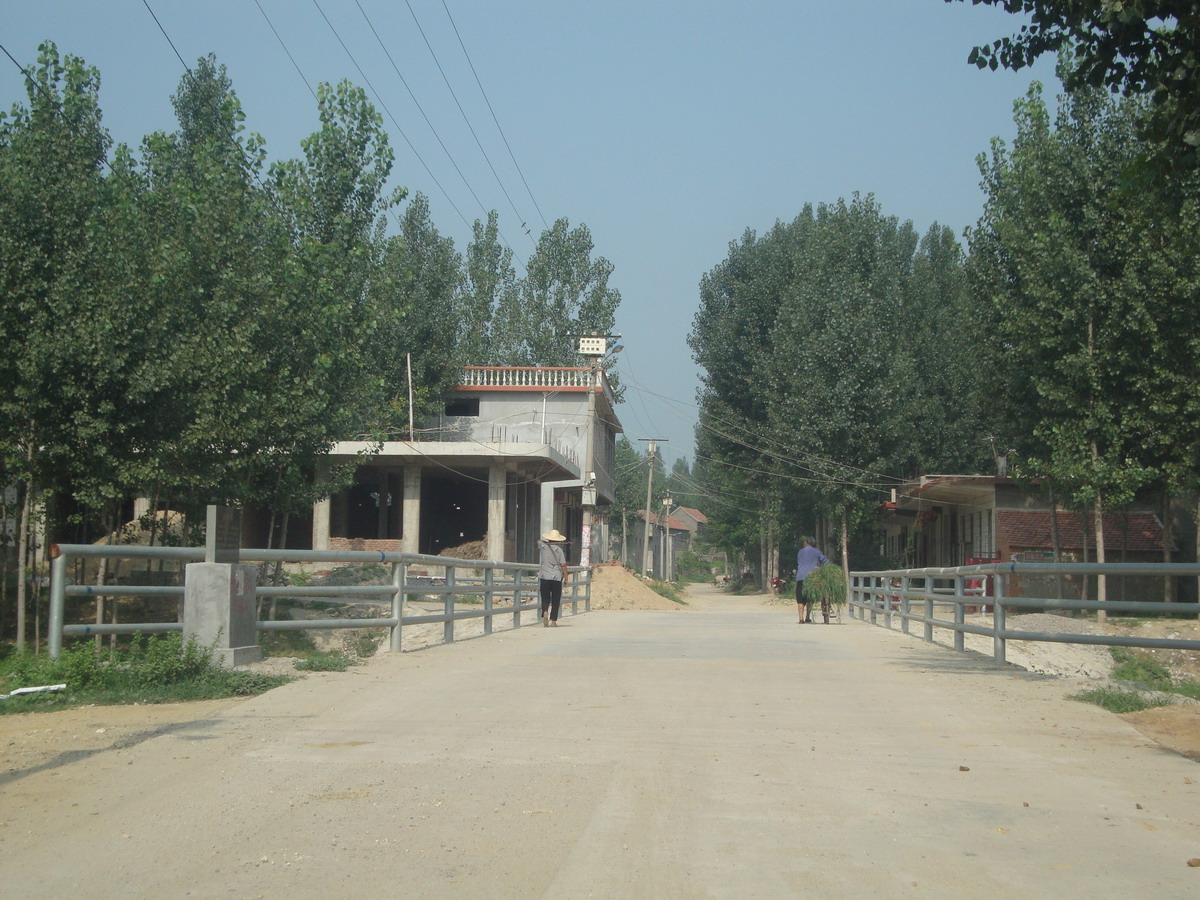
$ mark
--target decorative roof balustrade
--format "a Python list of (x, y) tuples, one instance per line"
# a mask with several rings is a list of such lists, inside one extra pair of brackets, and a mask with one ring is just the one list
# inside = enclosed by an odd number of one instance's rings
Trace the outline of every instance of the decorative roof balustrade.
[[(478, 366), (467, 366), (463, 368), (459, 387), (465, 389), (540, 391), (578, 390), (587, 391), (594, 370), (588, 367)], [(600, 383), (602, 391), (611, 404), (614, 398), (605, 373), (600, 369)]]

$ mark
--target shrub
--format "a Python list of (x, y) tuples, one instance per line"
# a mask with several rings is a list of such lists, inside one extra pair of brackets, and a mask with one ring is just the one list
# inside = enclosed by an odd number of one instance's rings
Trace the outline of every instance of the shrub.
[(65, 647), (58, 660), (28, 653), (13, 654), (0, 662), (0, 693), (10, 693), (14, 688), (66, 683), (66, 692), (23, 695), (0, 702), (0, 713), (61, 708), (85, 703), (120, 704), (139, 702), (174, 702), (256, 694), (289, 681), (288, 677), (225, 669), (214, 660), (212, 650), (176, 633), (165, 635), (136, 635), (127, 650), (97, 653), (91, 640)]

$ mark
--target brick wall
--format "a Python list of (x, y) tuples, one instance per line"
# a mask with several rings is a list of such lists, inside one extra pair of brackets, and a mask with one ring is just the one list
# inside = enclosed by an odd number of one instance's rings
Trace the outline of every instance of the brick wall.
[(353, 539), (341, 537), (329, 537), (329, 550), (340, 550), (396, 552), (402, 552), (402, 541), (397, 539)]

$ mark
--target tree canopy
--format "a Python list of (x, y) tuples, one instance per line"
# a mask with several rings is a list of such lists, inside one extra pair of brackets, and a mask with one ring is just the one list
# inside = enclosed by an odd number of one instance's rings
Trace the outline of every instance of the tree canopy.
[(1170, 141), (1172, 154), (1195, 166), (1200, 139), (1200, 6), (1189, 0), (971, 0), (1003, 8), (1006, 12), (1029, 16), (1030, 24), (1022, 26), (1017, 34), (972, 49), (967, 60), (981, 68), (1024, 68), (1046, 53), (1068, 50), (1074, 58), (1067, 84), (1071, 88), (1089, 86), (1149, 97), (1153, 108), (1146, 122), (1152, 135)]

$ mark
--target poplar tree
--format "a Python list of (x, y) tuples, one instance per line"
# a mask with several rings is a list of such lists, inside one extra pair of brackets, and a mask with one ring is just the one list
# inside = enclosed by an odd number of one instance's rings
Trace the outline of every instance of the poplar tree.
[[(1144, 201), (1126, 189), (1141, 147), (1135, 133), (1137, 109), (1129, 102), (1114, 102), (1101, 90), (1082, 88), (1062, 96), (1053, 122), (1036, 83), (1016, 108), (1017, 135), (1010, 150), (998, 139), (980, 164), (987, 198), (981, 223), (970, 233), (973, 288), (992, 306), (992, 359), (1020, 422), (1017, 450), (1023, 474), (1049, 478), (1070, 502), (1093, 513), (1098, 562), (1105, 562), (1103, 512), (1129, 502), (1156, 475), (1148, 453), (1154, 435), (1146, 401), (1157, 388), (1159, 297), (1145, 282), (1146, 261), (1131, 229), (1139, 215), (1128, 210)], [(1103, 578), (1098, 599), (1105, 599)]]
[(0, 394), (0, 471), (20, 485), (22, 501), (18, 515), (17, 647), (22, 649), (26, 639), (26, 565), (35, 501), (42, 490), (60, 488), (70, 480), (65, 470), (83, 468), (80, 457), (89, 456), (89, 442), (103, 437), (108, 415), (120, 396), (97, 396), (96, 384), (108, 385), (104, 340), (113, 327), (94, 288), (108, 250), (97, 233), (106, 200), (102, 172), (110, 139), (102, 126), (98, 100), (99, 73), (75, 56), (60, 57), (53, 42), (40, 45), (37, 65), (26, 73), (27, 104), (15, 104), (7, 115), (0, 116), (0, 382), (6, 386)]

